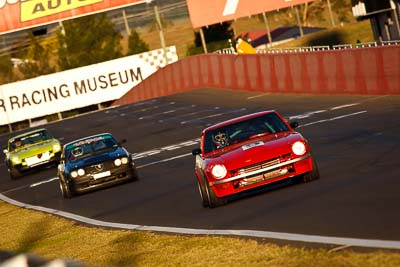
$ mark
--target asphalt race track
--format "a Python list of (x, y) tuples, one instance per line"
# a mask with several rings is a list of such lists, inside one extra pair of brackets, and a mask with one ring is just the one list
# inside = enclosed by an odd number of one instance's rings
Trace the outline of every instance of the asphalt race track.
[[(2, 153), (0, 164), (0, 194), (23, 203), (63, 211), (101, 221), (139, 225), (202, 229), (255, 230), (310, 235), (394, 241), (400, 241), (400, 193), (400, 171), (399, 167), (400, 151), (400, 96), (320, 95), (295, 95), (265, 94), (204, 89), (100, 111), (44, 126), (65, 143), (77, 138), (102, 132), (110, 132), (118, 138), (129, 140), (125, 145), (135, 156), (140, 178), (138, 182), (125, 184), (92, 192), (70, 199), (62, 199), (55, 167), (31, 173), (15, 181), (9, 180)], [(202, 128), (220, 121), (258, 111), (271, 109), (279, 111), (285, 118), (298, 121), (301, 126), (297, 129), (310, 141), (320, 169), (321, 179), (307, 184), (281, 183), (231, 200), (227, 205), (213, 209), (202, 208), (194, 174), (194, 158), (190, 152), (200, 144), (198, 140)], [(9, 135), (2, 135), (0, 139), (1, 146), (5, 145)]]

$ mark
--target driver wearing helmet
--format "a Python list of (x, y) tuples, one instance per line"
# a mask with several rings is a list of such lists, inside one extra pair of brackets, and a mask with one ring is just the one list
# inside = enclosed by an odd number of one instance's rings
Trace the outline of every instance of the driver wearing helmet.
[(222, 148), (229, 145), (228, 138), (226, 134), (221, 132), (219, 132), (213, 136), (213, 141), (216, 146), (217, 149)]

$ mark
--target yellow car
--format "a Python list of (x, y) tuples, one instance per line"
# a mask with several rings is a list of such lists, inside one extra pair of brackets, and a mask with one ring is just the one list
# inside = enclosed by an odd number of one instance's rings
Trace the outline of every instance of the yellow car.
[(6, 156), (6, 163), (11, 180), (22, 176), (24, 172), (36, 167), (51, 163), (57, 163), (60, 158), (62, 148), (60, 142), (52, 136), (48, 130), (43, 128), (22, 134), (16, 136), (8, 140), (7, 148), (3, 151)]

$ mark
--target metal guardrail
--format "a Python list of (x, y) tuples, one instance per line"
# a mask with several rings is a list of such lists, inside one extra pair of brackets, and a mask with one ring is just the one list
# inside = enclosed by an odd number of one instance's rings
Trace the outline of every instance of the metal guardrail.
[(394, 41), (384, 41), (382, 42), (382, 46), (398, 45), (400, 45), (400, 40), (396, 40)]
[(332, 46), (332, 49), (335, 50), (340, 50), (351, 49), (354, 47), (350, 44), (345, 44), (343, 45), (336, 45)]
[[(335, 45), (331, 47), (329, 46), (319, 46), (301, 47), (279, 48), (269, 48), (257, 49), (257, 54), (268, 54), (289, 53), (312, 52), (318, 51), (341, 50), (359, 48), (363, 48), (383, 46), (391, 46), (400, 45), (400, 39), (395, 41), (372, 42), (362, 43), (358, 43), (354, 45), (350, 44)], [(225, 54), (236, 54), (235, 50), (231, 47), (232, 48), (225, 48), (214, 52), (214, 53)]]
[(367, 43), (358, 43), (354, 46), (357, 48), (373, 47), (379, 46), (378, 45), (378, 43), (376, 42), (369, 42)]

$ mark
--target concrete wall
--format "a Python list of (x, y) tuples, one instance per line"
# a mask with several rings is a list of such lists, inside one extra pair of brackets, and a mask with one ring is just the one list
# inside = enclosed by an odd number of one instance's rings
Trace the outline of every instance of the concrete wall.
[(239, 55), (207, 54), (189, 57), (164, 67), (135, 87), (120, 99), (114, 102), (114, 105), (121, 105), (200, 88), (214, 88), (240, 90), (259, 92), (286, 93), (335, 94), (387, 94), (400, 95), (400, 46), (381, 46), (377, 47), (311, 52), (276, 54)]

